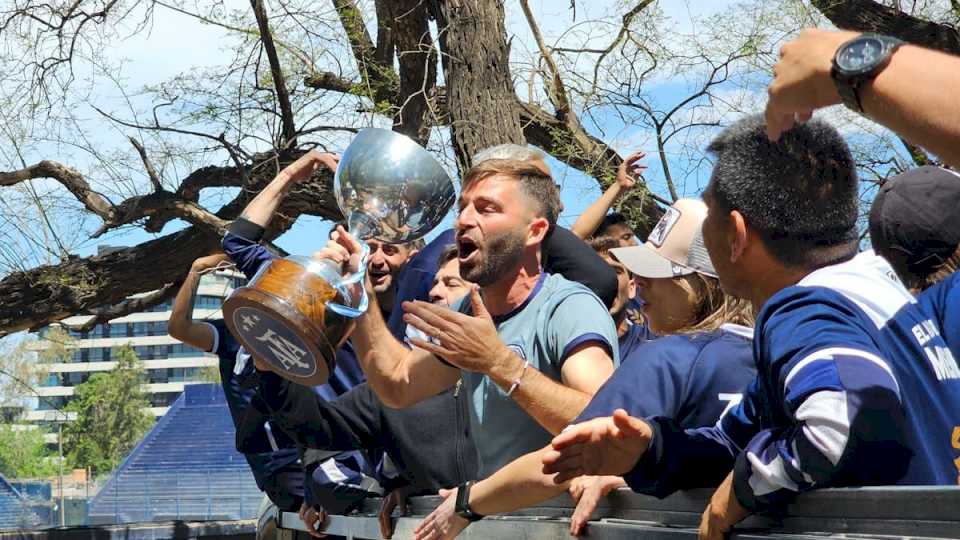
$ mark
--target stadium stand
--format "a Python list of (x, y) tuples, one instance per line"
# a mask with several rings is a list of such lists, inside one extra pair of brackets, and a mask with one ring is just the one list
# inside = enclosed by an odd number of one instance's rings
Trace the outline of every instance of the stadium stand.
[(7, 529), (21, 529), (35, 527), (41, 524), (40, 517), (32, 509), (30, 503), (7, 479), (0, 475), (0, 530)]
[(221, 387), (216, 384), (188, 385), (184, 392), (117, 469), (90, 503), (89, 524), (122, 523), (173, 520), (245, 519), (254, 517), (262, 496), (243, 456), (235, 448), (235, 431)]

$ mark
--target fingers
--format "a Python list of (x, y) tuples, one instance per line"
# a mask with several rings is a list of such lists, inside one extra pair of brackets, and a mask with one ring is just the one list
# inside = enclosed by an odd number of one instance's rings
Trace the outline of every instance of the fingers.
[[(444, 306), (435, 305), (421, 301), (416, 301), (412, 302), (403, 302), (402, 307), (405, 312), (404, 319), (406, 321), (409, 315), (412, 322), (416, 317), (420, 319), (422, 323), (430, 326), (435, 331), (449, 331), (460, 328), (465, 321), (465, 316), (450, 309)], [(429, 335), (436, 335), (430, 333), (427, 328), (418, 328)], [(413, 324), (413, 323), (407, 320), (408, 324)]]
[(584, 491), (578, 502), (571, 519), (570, 531), (572, 535), (578, 536), (584, 533), (584, 529), (596, 508), (600, 499), (604, 494), (596, 486), (597, 482), (592, 482)]
[(552, 439), (551, 444), (553, 450), (560, 451), (574, 445), (580, 444), (589, 440), (593, 432), (592, 425), (595, 421), (591, 421), (574, 425), (563, 431)]
[(358, 254), (362, 253), (363, 249), (362, 244), (341, 225), (338, 225), (335, 231), (331, 235), (331, 239), (345, 248), (350, 255)]
[(582, 454), (579, 447), (574, 447), (564, 452), (548, 451), (544, 454), (542, 472), (545, 474), (556, 474), (553, 480), (555, 484), (562, 484), (577, 477), (588, 473), (584, 469), (584, 462)]
[(646, 157), (646, 153), (642, 151), (637, 151), (627, 157), (625, 161), (628, 166), (633, 166), (635, 162), (639, 161)]
[(480, 294), (480, 290), (479, 286), (475, 285), (471, 288), (471, 294), (470, 292), (473, 316), (488, 319), (492, 319), (483, 302), (483, 300)]
[(456, 354), (452, 351), (434, 343), (425, 341), (415, 337), (410, 337), (409, 340), (411, 344), (449, 362), (453, 363), (455, 359)]
[(378, 519), (380, 531), (382, 537), (388, 539), (392, 538), (393, 529), (391, 516), (395, 507), (397, 506), (397, 499), (394, 492), (383, 499), (378, 515)]
[(646, 430), (647, 426), (644, 421), (631, 416), (623, 409), (618, 409), (614, 411), (613, 420), (614, 424), (621, 432), (621, 436), (628, 437), (637, 437), (646, 435)]

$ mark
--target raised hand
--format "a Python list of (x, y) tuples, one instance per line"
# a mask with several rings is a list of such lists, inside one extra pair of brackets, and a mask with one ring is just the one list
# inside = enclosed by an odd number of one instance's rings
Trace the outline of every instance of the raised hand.
[(774, 77), (768, 88), (769, 99), (766, 107), (765, 118), (768, 138), (776, 141), (782, 133), (790, 129), (796, 121), (807, 121), (816, 109), (839, 103), (841, 98), (831, 77), (832, 61), (836, 51), (842, 44), (858, 35), (854, 32), (808, 29), (801, 32), (798, 37), (782, 46), (778, 63), (773, 68)]
[(623, 160), (618, 168), (616, 181), (621, 188), (625, 190), (631, 188), (636, 184), (637, 178), (642, 177), (643, 172), (647, 169), (647, 166), (638, 162), (647, 156), (644, 152), (639, 151), (630, 155), (624, 160)]
[(491, 316), (484, 306), (478, 287), (474, 286), (469, 294), (474, 316), (462, 314), (452, 310), (447, 307), (420, 301), (403, 303), (404, 321), (430, 337), (430, 342), (411, 337), (411, 343), (463, 369), (476, 372), (487, 373), (507, 362), (518, 361), (500, 339)]
[(323, 153), (316, 150), (311, 150), (283, 169), (280, 174), (287, 176), (295, 182), (300, 182), (310, 177), (314, 171), (318, 170), (321, 166), (335, 172), (340, 158), (339, 154)]

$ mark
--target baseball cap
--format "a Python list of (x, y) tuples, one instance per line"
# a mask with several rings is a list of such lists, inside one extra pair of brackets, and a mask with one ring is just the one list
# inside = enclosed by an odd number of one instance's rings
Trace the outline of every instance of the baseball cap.
[(916, 276), (925, 276), (932, 272), (950, 256), (960, 246), (960, 220), (957, 213), (960, 208), (960, 174), (936, 166), (923, 166), (895, 176), (882, 185), (874, 201), (870, 212), (869, 225), (872, 244), (876, 252), (888, 259), (900, 273), (904, 270)]
[(703, 242), (702, 226), (707, 214), (707, 206), (699, 199), (680, 199), (667, 209), (648, 237), (644, 245), (611, 249), (610, 253), (631, 272), (641, 277), (654, 278), (672, 278), (697, 272), (716, 278), (716, 272), (712, 265)]

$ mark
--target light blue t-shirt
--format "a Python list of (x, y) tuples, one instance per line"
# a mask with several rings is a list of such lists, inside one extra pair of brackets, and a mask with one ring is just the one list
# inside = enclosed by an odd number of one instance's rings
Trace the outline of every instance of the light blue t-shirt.
[[(530, 361), (530, 367), (559, 382), (564, 361), (580, 345), (587, 342), (596, 342), (607, 348), (616, 368), (619, 364), (618, 338), (614, 323), (603, 303), (585, 286), (545, 272), (526, 301), (512, 312), (493, 318), (501, 340), (520, 357)], [(479, 453), (481, 468), (480, 479), (488, 476), (517, 457), (541, 448), (551, 440), (552, 435), (546, 430), (485, 374), (463, 371), (464, 388), (471, 396), (470, 424)], [(461, 313), (473, 314), (468, 296), (453, 307)]]

